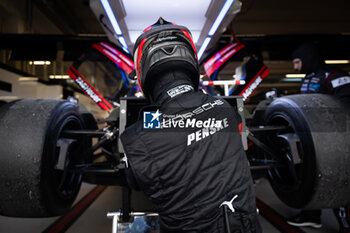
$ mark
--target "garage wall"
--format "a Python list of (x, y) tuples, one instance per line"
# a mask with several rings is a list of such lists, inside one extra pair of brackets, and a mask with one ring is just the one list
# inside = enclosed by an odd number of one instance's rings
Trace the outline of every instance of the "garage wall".
[[(8, 71), (0, 68), (0, 101), (4, 101), (8, 102), (13, 100), (25, 98), (39, 98), (58, 99), (62, 99), (63, 87), (59, 85), (47, 85), (40, 83), (36, 81), (18, 81), (22, 76)], [(78, 93), (74, 93), (74, 98), (78, 99), (79, 103), (85, 106), (87, 110), (93, 114), (96, 118), (101, 119), (107, 117), (108, 113), (100, 109), (90, 98), (83, 94)]]
[(42, 98), (59, 99), (62, 97), (62, 93), (63, 89), (62, 86), (56, 85), (47, 85), (40, 83), (36, 81), (17, 81), (23, 76), (8, 71), (0, 68), (0, 100), (9, 101), (22, 98)]

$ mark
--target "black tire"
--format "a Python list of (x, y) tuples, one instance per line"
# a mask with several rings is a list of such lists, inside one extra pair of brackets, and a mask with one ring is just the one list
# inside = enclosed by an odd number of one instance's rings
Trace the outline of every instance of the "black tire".
[(277, 99), (270, 104), (265, 114), (265, 125), (287, 125), (289, 126), (285, 133), (295, 134), (299, 137), (300, 141), (297, 145), (297, 150), (299, 155), (300, 163), (294, 163), (289, 145), (282, 141), (277, 135), (271, 134), (266, 135), (267, 143), (274, 148), (276, 152), (280, 155), (279, 160), (285, 167), (267, 170), (271, 185), (274, 191), (281, 200), (288, 205), (295, 208), (313, 209), (332, 208), (350, 204), (350, 172), (349, 168), (350, 162), (350, 104), (328, 95), (316, 94), (310, 94), (308, 95), (294, 95)]
[(69, 210), (79, 191), (82, 179), (82, 175), (71, 172), (69, 169), (73, 164), (83, 162), (87, 159), (83, 157), (87, 140), (81, 137), (73, 139), (76, 140), (68, 146), (67, 159), (63, 166), (64, 170), (56, 168), (60, 148), (57, 144), (58, 140), (62, 138), (62, 131), (66, 129), (84, 129), (83, 122), (75, 105), (69, 102), (56, 100), (34, 99), (22, 99), (24, 100), (15, 101), (1, 107), (0, 110), (0, 162), (1, 166), (0, 199), (0, 215), (16, 217), (45, 217), (61, 215), (65, 213)]

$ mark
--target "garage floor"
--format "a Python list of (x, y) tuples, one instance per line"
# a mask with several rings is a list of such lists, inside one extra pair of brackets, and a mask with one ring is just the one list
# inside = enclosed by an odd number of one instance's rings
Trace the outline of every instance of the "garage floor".
[[(74, 233), (80, 232), (89, 233), (105, 233), (112, 232), (112, 219), (106, 217), (108, 212), (118, 211), (122, 205), (121, 198), (121, 188), (116, 186), (110, 186), (108, 187), (83, 184), (80, 194), (71, 212), (65, 216), (61, 217), (40, 219), (31, 219), (0, 217), (0, 233), (33, 233), (44, 232), (57, 233), (61, 232)], [(337, 222), (330, 209), (323, 210), (322, 215), (322, 221), (323, 225), (322, 229), (300, 228), (290, 226), (285, 223), (285, 218), (293, 215), (299, 211), (288, 207), (279, 201), (272, 191), (268, 182), (264, 179), (259, 179), (256, 183), (257, 204), (260, 211), (260, 220), (264, 233), (276, 233), (280, 232), (297, 233), (314, 233), (318, 232), (325, 233), (333, 233), (337, 232)], [(150, 209), (144, 196), (140, 193), (134, 192), (132, 198), (133, 207), (135, 211), (141, 211), (143, 208)]]

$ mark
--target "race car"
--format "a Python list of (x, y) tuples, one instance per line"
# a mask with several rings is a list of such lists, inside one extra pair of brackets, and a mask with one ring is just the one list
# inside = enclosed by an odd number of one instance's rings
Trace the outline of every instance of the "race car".
[[(119, 137), (126, 127), (137, 120), (141, 109), (149, 104), (145, 99), (136, 97), (140, 92), (132, 79), (127, 75), (134, 69), (132, 59), (120, 49), (110, 44), (102, 42), (96, 44), (71, 66), (68, 72), (70, 76), (82, 90), (88, 96), (108, 115), (104, 118), (98, 118), (81, 105), (67, 100), (41, 99), (24, 99), (11, 102), (0, 107), (0, 155), (1, 172), (0, 215), (16, 217), (45, 217), (61, 215), (69, 211), (79, 191), (82, 182), (107, 185), (120, 185), (129, 190), (124, 174), (126, 163)], [(240, 78), (244, 86), (236, 86), (230, 89), (225, 87), (225, 99), (237, 110), (242, 120), (242, 142), (246, 150), (252, 173), (264, 171), (278, 197), (287, 205), (295, 208), (314, 209), (336, 207), (350, 204), (349, 168), (350, 158), (350, 107), (345, 103), (331, 96), (319, 94), (301, 95), (292, 95), (261, 102), (256, 108), (251, 118), (247, 117), (244, 110), (244, 103), (268, 74), (268, 68), (253, 56), (245, 66), (247, 72)], [(207, 59), (208, 79), (220, 69), (222, 60), (215, 54), (216, 60)], [(224, 48), (218, 52), (227, 60), (236, 53), (231, 49), (241, 50), (243, 45), (235, 44)], [(127, 221), (130, 211), (129, 197), (126, 193), (123, 204), (123, 219)], [(201, 87), (208, 92), (216, 92), (207, 86)], [(209, 80), (209, 85), (215, 85), (215, 80)]]

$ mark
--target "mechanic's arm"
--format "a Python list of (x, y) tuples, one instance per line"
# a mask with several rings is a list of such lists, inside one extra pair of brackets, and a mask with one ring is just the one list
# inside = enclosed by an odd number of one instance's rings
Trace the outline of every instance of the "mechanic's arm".
[[(136, 179), (134, 173), (133, 168), (128, 162), (126, 158), (126, 160), (127, 166), (125, 170), (125, 174), (127, 182), (129, 187), (137, 191), (141, 191), (140, 185), (138, 183)], [(126, 157), (127, 159), (127, 155), (125, 154)]]
[(146, 156), (145, 147), (138, 135), (136, 128), (136, 124), (130, 126), (121, 134), (120, 139), (123, 146), (124, 154), (124, 159), (123, 159), (126, 164), (125, 172), (126, 180), (129, 186), (133, 189), (138, 191), (143, 190), (144, 185), (143, 180), (143, 175), (139, 169), (147, 165), (147, 161), (145, 164), (143, 160)]

